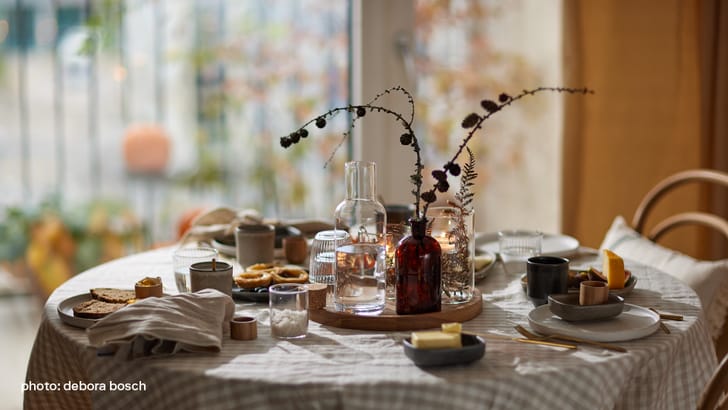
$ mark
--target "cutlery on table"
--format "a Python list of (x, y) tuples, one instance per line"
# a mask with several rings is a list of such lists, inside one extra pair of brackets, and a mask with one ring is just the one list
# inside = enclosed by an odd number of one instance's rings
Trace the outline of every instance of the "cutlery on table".
[(506, 340), (515, 341), (521, 343), (525, 343), (543, 345), (548, 346), (565, 348), (570, 349), (575, 349), (578, 347), (574, 344), (543, 340), (538, 340), (527, 338), (517, 338), (509, 336), (495, 334), (489, 333), (481, 333), (466, 331), (461, 331), (459, 333), (474, 336), (479, 336), (488, 339)]
[(559, 334), (553, 334), (546, 336), (541, 336), (533, 333), (520, 325), (516, 325), (515, 328), (518, 332), (528, 339), (533, 340), (538, 340), (542, 341), (550, 339), (557, 339), (599, 347), (610, 350), (621, 352), (628, 352), (625, 348), (615, 345), (571, 336)]
[(656, 308), (648, 308), (648, 309), (659, 315), (660, 319), (663, 320), (683, 321), (684, 317), (681, 315), (670, 314), (662, 313), (655, 309)]

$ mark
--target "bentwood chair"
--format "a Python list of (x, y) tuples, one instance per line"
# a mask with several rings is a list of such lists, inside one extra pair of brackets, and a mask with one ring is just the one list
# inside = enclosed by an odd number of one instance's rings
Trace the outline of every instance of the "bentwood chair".
[(673, 189), (686, 183), (695, 182), (714, 184), (728, 188), (728, 174), (718, 171), (703, 169), (695, 169), (677, 173), (661, 181), (646, 194), (636, 211), (632, 221), (632, 227), (637, 231), (653, 241), (657, 241), (664, 233), (675, 227), (690, 224), (696, 224), (706, 226), (718, 230), (728, 239), (728, 221), (716, 215), (703, 212), (686, 212), (673, 215), (656, 224), (648, 233), (644, 233), (646, 218), (657, 202)]
[[(719, 187), (728, 188), (728, 174), (723, 172), (705, 169), (695, 169), (679, 172), (666, 178), (661, 181), (647, 193), (639, 205), (633, 217), (632, 224), (633, 229), (655, 243), (664, 233), (674, 228), (685, 225), (697, 224), (711, 228), (721, 233), (728, 239), (728, 221), (720, 216), (704, 212), (683, 212), (672, 215), (659, 222), (646, 233), (645, 224), (648, 216), (656, 204), (677, 187), (690, 183), (697, 183), (708, 184)], [(719, 355), (725, 352), (728, 348), (728, 325), (724, 325), (722, 335), (717, 341), (717, 348)]]
[(703, 392), (698, 404), (697, 410), (712, 410), (716, 409), (723, 410), (728, 410), (728, 355), (726, 355), (722, 361)]

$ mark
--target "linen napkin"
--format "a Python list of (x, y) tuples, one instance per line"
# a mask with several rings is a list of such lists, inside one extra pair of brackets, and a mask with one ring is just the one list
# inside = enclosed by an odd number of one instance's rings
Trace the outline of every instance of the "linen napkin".
[(180, 351), (197, 352), (220, 352), (222, 345), (223, 334), (229, 331), (229, 323), (235, 311), (235, 306), (230, 296), (213, 289), (204, 289), (197, 292), (162, 297), (142, 299), (113, 313), (102, 319), (86, 330), (90, 345), (99, 349), (99, 353), (107, 354), (111, 352), (118, 358), (130, 360), (139, 357), (153, 355), (170, 355)]

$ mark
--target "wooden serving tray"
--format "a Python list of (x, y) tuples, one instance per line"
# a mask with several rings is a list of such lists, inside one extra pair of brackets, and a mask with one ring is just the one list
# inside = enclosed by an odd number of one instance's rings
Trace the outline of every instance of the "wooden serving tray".
[(365, 330), (401, 331), (410, 330), (417, 330), (439, 328), (442, 323), (453, 322), (465, 322), (478, 316), (482, 311), (482, 296), (480, 290), (474, 289), (472, 300), (458, 305), (442, 305), (442, 310), (438, 312), (414, 315), (396, 315), (394, 303), (388, 302), (381, 314), (374, 316), (367, 316), (335, 311), (330, 307), (309, 311), (309, 316), (311, 320), (324, 325), (342, 328)]

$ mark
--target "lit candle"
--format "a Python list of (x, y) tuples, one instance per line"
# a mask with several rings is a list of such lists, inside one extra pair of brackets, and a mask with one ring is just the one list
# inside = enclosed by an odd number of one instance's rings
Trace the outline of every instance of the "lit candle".
[(449, 253), (454, 252), (454, 248), (455, 248), (454, 244), (449, 243), (449, 240), (446, 233), (444, 232), (436, 238), (440, 245), (441, 251), (444, 255), (444, 253)]

